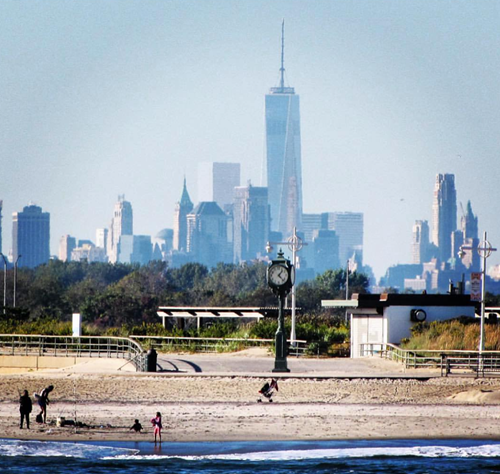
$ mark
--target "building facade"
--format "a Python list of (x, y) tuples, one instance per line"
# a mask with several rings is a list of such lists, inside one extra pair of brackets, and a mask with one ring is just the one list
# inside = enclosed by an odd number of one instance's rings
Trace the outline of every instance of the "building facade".
[(452, 256), (452, 234), (457, 228), (457, 207), (455, 183), (455, 178), (453, 174), (437, 174), (434, 188), (433, 207), (433, 220), (432, 241), (438, 250), (438, 258), (442, 261), (447, 262)]
[(180, 201), (176, 203), (174, 214), (173, 235), (173, 250), (180, 252), (187, 252), (187, 215), (191, 213), (193, 209), (193, 204), (190, 199), (186, 184), (186, 179), (184, 178), (183, 190)]
[(234, 188), (233, 221), (233, 241), (234, 263), (252, 260), (264, 253), (266, 244), (269, 239), (270, 219), (270, 213), (268, 199), (268, 189), (264, 187), (255, 187), (250, 185), (248, 186)]
[(47, 212), (42, 212), (42, 207), (31, 204), (23, 208), (23, 212), (14, 212), (13, 217), (12, 240), (13, 261), (16, 262), (21, 255), (23, 257), (19, 259), (19, 266), (33, 268), (41, 264), (48, 262), (50, 258), (50, 214)]
[(198, 202), (215, 202), (224, 210), (233, 203), (233, 191), (235, 187), (240, 186), (240, 172), (241, 165), (237, 163), (209, 162), (203, 162), (198, 165)]
[(124, 195), (120, 195), (117, 202), (114, 207), (114, 212), (108, 235), (108, 258), (109, 262), (114, 263), (118, 262), (119, 246), (121, 235), (133, 235), (133, 214), (131, 202), (126, 201)]
[(328, 214), (328, 230), (334, 230), (338, 236), (339, 242), (339, 254), (340, 266), (343, 267), (348, 260), (352, 264), (356, 263), (360, 268), (363, 264), (363, 236), (364, 222), (363, 213), (353, 212), (332, 212)]
[(339, 239), (335, 231), (320, 229), (314, 231), (313, 236), (314, 262), (313, 262), (315, 274), (321, 274), (328, 270), (334, 270), (340, 267), (339, 254)]
[(58, 256), (59, 260), (66, 262), (72, 260), (72, 252), (77, 246), (76, 242), (76, 238), (69, 235), (65, 235), (60, 238)]
[(429, 238), (429, 228), (428, 221), (424, 220), (416, 220), (414, 225), (412, 229), (412, 264), (421, 264), (425, 262), (430, 258), (429, 251), (429, 247), (430, 243)]
[(200, 202), (187, 217), (188, 236), (187, 237), (187, 251), (190, 255), (193, 261), (198, 262), (210, 268), (216, 266), (219, 262), (228, 263), (232, 263), (232, 249), (228, 241), (227, 228), (227, 216), (215, 202)]
[(284, 80), (284, 24), (282, 30), (282, 48), (279, 86), (271, 88), (265, 99), (266, 147), (266, 184), (268, 188), (272, 230), (280, 232), (285, 239), (291, 235), (294, 227), (301, 229), (302, 205), (301, 139), (299, 98), (293, 87), (285, 87)]
[(0, 200), (0, 253), (3, 253), (2, 248), (2, 216), (3, 202), (4, 201)]

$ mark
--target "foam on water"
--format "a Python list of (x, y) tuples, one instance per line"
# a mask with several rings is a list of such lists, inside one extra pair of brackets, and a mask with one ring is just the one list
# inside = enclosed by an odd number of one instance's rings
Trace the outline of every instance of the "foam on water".
[(82, 443), (58, 442), (52, 441), (34, 441), (10, 440), (2, 439), (0, 445), (0, 456), (13, 457), (60, 457), (90, 459), (101, 459), (107, 457), (134, 455), (139, 451), (136, 450), (116, 447), (112, 447), (93, 445), (89, 445)]
[(381, 457), (414, 457), (437, 458), (466, 458), (477, 457), (489, 458), (500, 457), (500, 445), (489, 445), (458, 447), (441, 445), (441, 446), (378, 447), (372, 448), (368, 447), (356, 448), (326, 449), (294, 450), (265, 451), (242, 453), (195, 455), (159, 455), (121, 454), (112, 457), (112, 459), (133, 460), (178, 459), (197, 461), (208, 460), (251, 461), (255, 462), (270, 461), (292, 461), (312, 459), (335, 459)]

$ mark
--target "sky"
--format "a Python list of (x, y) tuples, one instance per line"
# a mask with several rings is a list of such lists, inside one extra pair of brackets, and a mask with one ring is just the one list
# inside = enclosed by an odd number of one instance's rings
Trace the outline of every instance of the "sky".
[[(8, 253), (11, 247), (12, 213), (33, 202), (51, 214), (51, 253), (56, 254), (62, 234), (95, 241), (95, 229), (109, 226), (117, 197), (123, 193), (134, 209), (134, 234), (154, 235), (164, 228), (173, 226), (174, 204), (180, 199), (184, 175), (192, 201), (197, 202), (197, 164), (208, 161), (241, 162), (243, 183), (261, 184), (261, 171), (265, 154), (264, 95), (279, 82), (281, 21), (285, 20), (285, 55), (286, 83), (300, 95), (304, 213), (345, 211), (364, 212), (364, 260), (380, 278), (391, 264), (411, 263), (412, 224), (419, 218), (432, 222), (432, 198), (436, 173), (455, 173), (458, 201), (465, 205), (470, 200), (482, 234), (486, 230), (493, 246), (500, 246), (499, 187), (500, 125), (500, 1), (425, 0), (291, 0), (285, 1), (229, 0), (1, 0), (0, 7), (0, 197), (3, 201), (3, 252)], [(488, 265), (500, 263), (499, 251), (489, 258)]]

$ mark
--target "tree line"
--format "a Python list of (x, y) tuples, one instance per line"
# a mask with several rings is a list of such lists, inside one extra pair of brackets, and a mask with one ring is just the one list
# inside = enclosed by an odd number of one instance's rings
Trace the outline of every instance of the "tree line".
[[(14, 273), (12, 269), (7, 272), (7, 298), (3, 319), (37, 320), (43, 318), (68, 321), (72, 313), (81, 313), (83, 322), (103, 328), (158, 322), (157, 310), (159, 306), (253, 306), (263, 307), (276, 306), (276, 299), (267, 286), (266, 277), (267, 264), (263, 263), (244, 265), (221, 264), (211, 269), (197, 263), (188, 263), (179, 268), (169, 268), (165, 262), (152, 262), (144, 266), (123, 264), (52, 261), (32, 269), (18, 268), (16, 283), (16, 308), (13, 308)], [(300, 283), (296, 288), (297, 304), (300, 309), (299, 314), (321, 313), (321, 299), (344, 298), (346, 277), (345, 270), (329, 270), (312, 280)], [(349, 276), (349, 287), (352, 293), (367, 292), (368, 278), (363, 274), (355, 272)]]

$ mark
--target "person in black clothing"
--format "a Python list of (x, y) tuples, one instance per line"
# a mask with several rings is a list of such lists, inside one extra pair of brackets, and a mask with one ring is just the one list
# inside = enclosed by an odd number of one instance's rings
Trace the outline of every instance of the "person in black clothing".
[(23, 422), (26, 418), (26, 426), (29, 430), (29, 416), (32, 410), (32, 401), (29, 395), (27, 390), (25, 390), (23, 395), (20, 398), (20, 429), (24, 428), (23, 427)]
[(38, 395), (35, 394), (39, 406), (41, 410), (37, 418), (41, 418), (43, 423), (46, 423), (47, 407), (47, 406), (50, 402), (49, 398), (48, 397), (50, 393), (54, 388), (54, 387), (55, 386), (51, 385), (42, 390), (40, 394)]
[(134, 430), (136, 432), (140, 432), (143, 428), (141, 424), (137, 418), (136, 420), (135, 418), (134, 423), (130, 429), (128, 430)]

